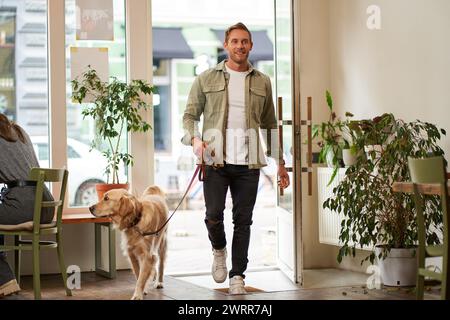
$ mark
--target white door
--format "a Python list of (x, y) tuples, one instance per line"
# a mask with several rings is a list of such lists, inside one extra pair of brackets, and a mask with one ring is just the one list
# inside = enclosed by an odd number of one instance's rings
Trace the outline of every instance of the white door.
[(302, 124), (310, 124), (310, 122), (300, 122), (300, 100), (299, 87), (298, 60), (299, 22), (295, 19), (300, 15), (293, 13), (298, 11), (299, 1), (291, 0), (275, 0), (275, 82), (277, 102), (277, 114), (279, 121), (279, 142), (283, 144), (284, 157), (291, 181), (290, 187), (284, 190), (278, 190), (277, 225), (277, 260), (279, 268), (294, 282), (302, 285), (302, 252), (301, 215), (301, 196), (302, 192), (301, 183), (302, 168), (300, 154)]

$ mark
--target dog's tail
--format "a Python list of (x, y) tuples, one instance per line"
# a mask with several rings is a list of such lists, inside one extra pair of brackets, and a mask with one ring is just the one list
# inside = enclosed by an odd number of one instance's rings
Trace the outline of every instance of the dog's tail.
[(159, 195), (164, 197), (165, 195), (165, 194), (162, 190), (162, 189), (155, 185), (153, 185), (148, 187), (144, 190), (144, 191), (143, 195), (150, 195), (154, 194)]

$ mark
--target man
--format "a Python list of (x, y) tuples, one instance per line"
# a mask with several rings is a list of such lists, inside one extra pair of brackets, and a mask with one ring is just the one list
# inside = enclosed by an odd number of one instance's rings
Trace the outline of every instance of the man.
[[(226, 29), (224, 47), (228, 54), (228, 59), (199, 75), (192, 86), (183, 119), (183, 125), (186, 133), (182, 140), (184, 144), (193, 146), (194, 154), (207, 164), (203, 186), (206, 209), (205, 221), (213, 251), (214, 259), (212, 267), (212, 276), (216, 282), (221, 283), (226, 280), (228, 273), (226, 263), (227, 254), (225, 233), (223, 223), (226, 195), (229, 187), (233, 202), (233, 220), (234, 228), (232, 244), (232, 267), (229, 273), (230, 283), (229, 294), (245, 294), (244, 273), (246, 269), (253, 210), (256, 199), (260, 170), (266, 164), (260, 140), (259, 129), (266, 131), (268, 152), (277, 162), (281, 158), (274, 153), (276, 138), (271, 138), (277, 127), (272, 96), (270, 78), (253, 68), (248, 59), (253, 44), (250, 32), (244, 24), (238, 23)], [(278, 165), (279, 184), (283, 188), (289, 187), (289, 177), (282, 160)], [(203, 113), (203, 131), (201, 136), (198, 129), (198, 123)]]

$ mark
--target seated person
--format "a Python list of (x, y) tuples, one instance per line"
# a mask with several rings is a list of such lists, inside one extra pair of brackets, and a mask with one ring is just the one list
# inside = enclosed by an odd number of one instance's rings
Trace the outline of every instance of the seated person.
[[(38, 161), (28, 134), (18, 125), (10, 121), (5, 115), (0, 113), (0, 184), (6, 184), (0, 194), (0, 225), (15, 225), (33, 220), (34, 205), (36, 186), (36, 182), (27, 181), (31, 168), (35, 167), (39, 167)], [(0, 252), (0, 297), (5, 296), (20, 291), (19, 287), (12, 271), (5, 259), (6, 256), (4, 252)], [(41, 223), (51, 223), (54, 215), (54, 208), (42, 208)], [(47, 188), (44, 189), (44, 200), (50, 201), (54, 200)], [(4, 237), (0, 235), (0, 245), (4, 245)], [(21, 181), (24, 186), (17, 186), (17, 181)], [(7, 186), (9, 182), (9, 189)]]

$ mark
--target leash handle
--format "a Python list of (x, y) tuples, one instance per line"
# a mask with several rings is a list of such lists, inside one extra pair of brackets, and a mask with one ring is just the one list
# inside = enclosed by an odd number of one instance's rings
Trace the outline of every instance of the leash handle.
[(204, 153), (206, 150), (206, 146), (205, 142), (202, 142), (201, 162), (200, 167), (201, 167), (198, 173), (198, 177), (199, 181), (203, 181), (204, 179), (205, 174), (204, 173)]
[(167, 224), (171, 219), (176, 212), (187, 195), (192, 186), (193, 183), (198, 173), (199, 177), (199, 181), (204, 181), (200, 178), (203, 171), (203, 176), (205, 171), (205, 166), (203, 162), (200, 164), (198, 164), (196, 169), (185, 192), (177, 206), (170, 216), (166, 221), (158, 230), (151, 232), (142, 233), (140, 232), (142, 236), (148, 236), (153, 235), (158, 236), (160, 232)]
[(206, 170), (205, 166), (206, 167), (204, 163), (200, 164), (197, 166), (200, 167), (200, 170), (198, 170), (198, 180), (202, 182), (204, 181), (204, 177), (206, 176)]

